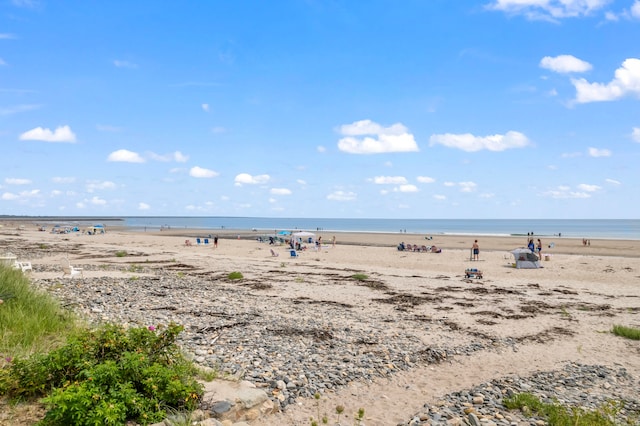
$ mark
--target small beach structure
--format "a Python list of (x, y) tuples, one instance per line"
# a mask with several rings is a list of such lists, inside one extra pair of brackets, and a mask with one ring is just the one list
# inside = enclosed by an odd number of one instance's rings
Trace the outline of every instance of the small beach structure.
[(516, 269), (536, 269), (541, 267), (538, 256), (531, 252), (531, 250), (527, 248), (518, 248), (511, 251), (515, 259), (515, 265), (514, 263)]
[(102, 224), (94, 224), (94, 225), (87, 228), (86, 230), (88, 234), (93, 235), (100, 234), (104, 234), (106, 233), (106, 229), (104, 225)]

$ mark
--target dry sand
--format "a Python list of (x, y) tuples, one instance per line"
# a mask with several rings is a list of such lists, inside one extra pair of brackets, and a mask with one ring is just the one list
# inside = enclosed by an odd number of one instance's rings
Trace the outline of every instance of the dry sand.
[[(540, 270), (513, 269), (509, 250), (526, 245), (526, 237), (479, 237), (480, 261), (472, 262), (469, 257), (474, 236), (437, 236), (427, 241), (424, 236), (407, 234), (321, 233), (325, 244), (320, 251), (306, 250), (297, 258), (291, 258), (285, 245), (274, 247), (279, 257), (271, 257), (269, 245), (254, 240), (260, 233), (229, 230), (219, 233), (219, 247), (195, 245), (196, 236), (205, 237), (210, 233), (196, 230), (170, 230), (159, 232), (134, 232), (110, 229), (106, 235), (58, 235), (37, 231), (34, 224), (6, 222), (0, 230), (0, 255), (9, 248), (24, 247), (19, 260), (30, 260), (34, 266), (33, 277), (51, 277), (60, 275), (38, 265), (57, 265), (65, 255), (75, 264), (127, 263), (132, 259), (113, 255), (119, 249), (145, 257), (145, 263), (177, 261), (207, 271), (227, 272), (240, 271), (249, 279), (278, 280), (266, 274), (277, 267), (304, 279), (273, 282), (272, 289), (260, 290), (265, 296), (287, 300), (298, 298), (323, 302), (349, 303), (357, 307), (359, 316), (375, 320), (376, 316), (396, 317), (395, 321), (386, 323), (388, 337), (398, 333), (412, 333), (427, 345), (453, 345), (478, 339), (515, 339), (517, 347), (498, 346), (493, 350), (480, 351), (471, 356), (460, 356), (436, 365), (423, 365), (368, 383), (354, 382), (335, 392), (323, 395), (323, 404), (329, 407), (341, 404), (351, 411), (364, 406), (367, 425), (388, 425), (405, 422), (427, 402), (434, 402), (440, 395), (472, 386), (498, 376), (527, 375), (535, 371), (557, 369), (569, 361), (625, 368), (635, 377), (640, 377), (640, 343), (617, 337), (609, 332), (615, 323), (640, 328), (640, 241), (622, 240), (591, 240), (590, 246), (584, 246), (581, 239), (556, 238), (543, 240), (545, 254), (551, 255)], [(309, 424), (308, 418), (317, 412), (313, 400), (301, 400), (283, 413), (258, 421), (261, 425)], [(336, 273), (362, 273), (385, 285), (385, 293), (362, 286), (334, 285)], [(394, 249), (400, 241), (413, 244), (436, 245), (444, 250), (441, 254), (401, 252)], [(97, 269), (84, 272), (86, 278), (127, 273)], [(477, 268), (483, 271), (484, 279), (464, 279), (465, 268)], [(379, 297), (405, 295), (404, 302), (380, 304)], [(37, 246), (55, 247), (55, 253), (35, 258)], [(335, 234), (338, 244), (333, 248), (329, 242)], [(184, 245), (187, 238), (195, 244), (191, 248)]]

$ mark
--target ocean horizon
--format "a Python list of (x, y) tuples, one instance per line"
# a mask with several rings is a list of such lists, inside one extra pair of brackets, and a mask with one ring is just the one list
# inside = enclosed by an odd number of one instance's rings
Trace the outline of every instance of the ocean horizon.
[(390, 219), (316, 218), (292, 218), (193, 216), (138, 216), (104, 217), (92, 216), (80, 217), (46, 216), (31, 217), (25, 216), (0, 216), (4, 220), (29, 220), (49, 224), (70, 224), (85, 225), (99, 223), (121, 226), (132, 229), (158, 230), (164, 228), (202, 229), (212, 232), (216, 230), (242, 230), (266, 233), (283, 230), (299, 230), (329, 232), (359, 232), (437, 235), (517, 236), (527, 235), (532, 232), (535, 236), (599, 239), (619, 239), (640, 240), (640, 219), (440, 219)]

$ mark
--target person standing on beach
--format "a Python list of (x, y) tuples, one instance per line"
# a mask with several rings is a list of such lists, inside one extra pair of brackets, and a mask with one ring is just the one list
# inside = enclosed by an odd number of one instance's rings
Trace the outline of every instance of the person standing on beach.
[(473, 260), (479, 260), (479, 249), (478, 240), (475, 240), (472, 246)]
[(538, 256), (539, 260), (542, 260), (542, 254), (541, 256), (542, 246), (541, 239), (538, 238), (537, 240), (537, 244), (536, 249)]
[(332, 246), (335, 247), (336, 245), (336, 238), (334, 235), (332, 238)]
[(214, 238), (214, 248), (217, 248), (218, 246), (218, 238), (217, 234)]

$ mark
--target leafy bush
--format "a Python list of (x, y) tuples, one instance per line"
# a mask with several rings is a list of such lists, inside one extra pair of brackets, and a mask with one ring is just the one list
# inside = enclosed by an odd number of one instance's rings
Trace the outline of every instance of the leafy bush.
[(0, 393), (5, 393), (13, 399), (46, 396), (43, 400), (49, 410), (41, 424), (46, 425), (74, 424), (79, 425), (108, 425), (125, 424), (129, 419), (144, 424), (158, 422), (165, 418), (167, 408), (192, 410), (196, 407), (203, 392), (202, 386), (195, 380), (196, 368), (183, 357), (175, 343), (176, 336), (183, 330), (181, 326), (171, 324), (165, 329), (157, 332), (154, 327), (125, 329), (115, 325), (105, 325), (96, 330), (78, 333), (70, 338), (65, 346), (46, 354), (35, 355), (29, 358), (15, 360), (0, 373)]
[(365, 281), (369, 278), (366, 274), (360, 273), (358, 273), (353, 275), (350, 277), (358, 281)]
[(619, 325), (614, 325), (612, 331), (615, 335), (628, 338), (634, 340), (640, 340), (640, 329), (636, 328)]
[(115, 252), (116, 257), (125, 257), (129, 254), (126, 251), (122, 250)]
[(232, 272), (228, 274), (228, 279), (233, 280), (238, 280), (243, 279), (243, 274), (240, 272)]

